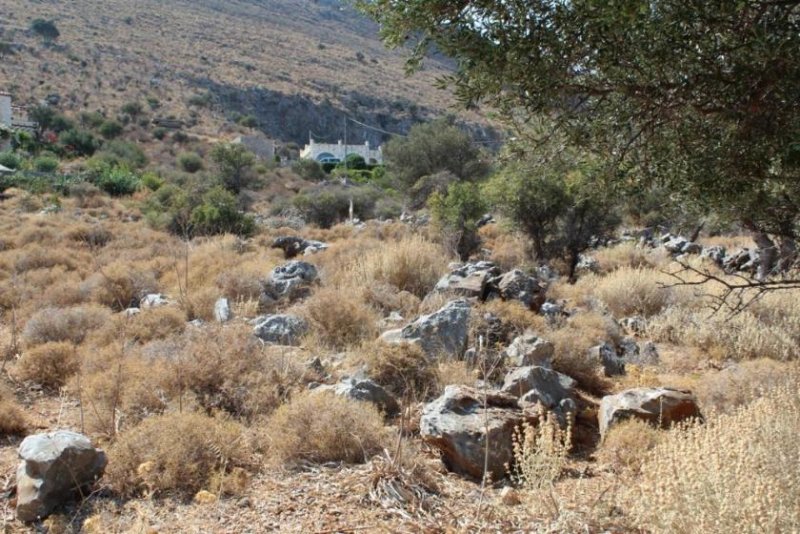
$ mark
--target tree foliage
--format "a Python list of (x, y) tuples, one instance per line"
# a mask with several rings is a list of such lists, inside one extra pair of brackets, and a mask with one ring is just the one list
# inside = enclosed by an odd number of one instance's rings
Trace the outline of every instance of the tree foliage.
[(212, 151), (211, 156), (213, 160), (217, 165), (223, 182), (226, 188), (233, 193), (237, 194), (251, 183), (253, 179), (252, 172), (252, 168), (255, 162), (255, 156), (241, 144), (217, 144)]
[(793, 245), (800, 214), (800, 41), (800, 4), (796, 2), (753, 0), (710, 2), (702, 0), (624, 0), (620, 2), (528, 0), (477, 0), (453, 2), (446, 0), (363, 0), (361, 6), (381, 23), (384, 40), (392, 46), (414, 43), (408, 66), (417, 67), (431, 48), (457, 58), (457, 71), (447, 79), (465, 106), (486, 103), (499, 110), (510, 124), (538, 116), (556, 117), (554, 128), (568, 136), (569, 144), (589, 148), (619, 185), (637, 182), (661, 183), (687, 202), (701, 203), (759, 233), (769, 233)]

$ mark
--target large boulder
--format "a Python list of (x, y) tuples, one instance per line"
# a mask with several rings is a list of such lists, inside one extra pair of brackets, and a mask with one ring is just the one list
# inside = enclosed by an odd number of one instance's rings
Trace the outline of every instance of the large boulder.
[(551, 342), (539, 337), (532, 333), (528, 332), (520, 336), (516, 337), (504, 352), (505, 357), (509, 360), (511, 365), (516, 366), (528, 366), (532, 365), (550, 367), (553, 359), (555, 348)]
[(375, 405), (380, 411), (389, 416), (397, 414), (400, 408), (397, 402), (384, 388), (368, 378), (349, 377), (334, 385), (323, 385), (318, 387), (313, 390), (315, 392), (330, 392), (336, 395), (355, 400), (369, 402)]
[(515, 300), (519, 301), (534, 311), (538, 311), (546, 299), (546, 288), (535, 278), (527, 275), (520, 270), (513, 270), (506, 273), (494, 282), (496, 289), (496, 293), (504, 300)]
[(482, 300), (486, 298), (489, 287), (489, 282), (500, 275), (501, 271), (494, 263), (486, 261), (468, 263), (457, 267), (438, 281), (434, 289), (435, 292), (444, 293), (451, 293), (459, 296), (472, 297)]
[(636, 388), (624, 391), (618, 394), (604, 397), (601, 402), (598, 415), (601, 435), (605, 434), (609, 428), (618, 423), (633, 418), (637, 418), (666, 428), (674, 423), (690, 418), (701, 416), (697, 401), (690, 391), (680, 390), (669, 388)]
[(17, 503), (16, 512), (18, 520), (30, 522), (44, 518), (56, 508), (75, 496), (77, 492), (90, 486), (103, 474), (107, 461), (105, 453), (92, 445), (88, 437), (71, 431), (58, 431), (29, 436), (23, 440), (18, 450), (21, 461), (17, 471)]
[(519, 399), (518, 404), (521, 408), (527, 408), (540, 404), (549, 411), (556, 411), (563, 407), (569, 409), (574, 403), (576, 383), (571, 377), (541, 366), (527, 366), (514, 369), (506, 376), (501, 391)]
[(300, 338), (308, 331), (308, 323), (303, 319), (294, 315), (282, 314), (266, 315), (258, 317), (251, 322), (254, 326), (254, 333), (258, 338), (267, 343), (279, 345), (294, 346), (299, 344)]
[(453, 385), (446, 387), (444, 392), (439, 398), (424, 406), (420, 422), (420, 432), (423, 439), (441, 451), (443, 461), (449, 470), (479, 480), (484, 477), (484, 462), (494, 481), (506, 477), (506, 468), (513, 460), (513, 431), (526, 419), (517, 405), (517, 397), (500, 392)]
[(293, 300), (307, 296), (310, 292), (310, 287), (318, 279), (318, 274), (317, 270), (313, 265), (306, 262), (298, 261), (290, 261), (285, 264), (275, 268), (264, 283), (263, 288), (265, 296), (275, 300), (279, 300), (284, 299)]
[(470, 305), (465, 299), (459, 299), (448, 303), (443, 307), (432, 314), (420, 316), (417, 320), (400, 330), (391, 330), (383, 334), (382, 339), (390, 343), (409, 343), (418, 344), (429, 357), (435, 357), (442, 354), (450, 356), (462, 357), (467, 347), (470, 313)]

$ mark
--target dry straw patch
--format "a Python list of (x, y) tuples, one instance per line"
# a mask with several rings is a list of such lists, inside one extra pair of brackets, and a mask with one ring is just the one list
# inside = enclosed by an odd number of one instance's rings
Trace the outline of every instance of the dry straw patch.
[(383, 425), (383, 415), (370, 403), (351, 400), (325, 392), (301, 394), (276, 410), (267, 422), (264, 431), (269, 456), (275, 463), (292, 465), (301, 462), (321, 463), (328, 462), (363, 463), (390, 444), (389, 433)]
[(187, 498), (203, 488), (219, 495), (232, 487), (219, 487), (220, 476), (251, 465), (251, 450), (244, 428), (237, 423), (194, 413), (176, 413), (150, 418), (122, 434), (109, 452), (109, 463), (106, 476), (113, 489), (123, 495), (129, 496), (145, 493), (157, 496), (175, 495)]
[(796, 436), (800, 430), (800, 382), (796, 373), (788, 383), (772, 390), (765, 396), (731, 414), (708, 417), (706, 424), (696, 424), (681, 431), (673, 431), (657, 446), (642, 467), (640, 482), (628, 496), (630, 514), (643, 529), (654, 532), (706, 532), (717, 533), (740, 532), (794, 532), (800, 528), (800, 509), (797, 505), (797, 496), (800, 492), (800, 477), (796, 468), (800, 463), (800, 450), (797, 446)]
[(615, 317), (624, 317), (634, 315), (649, 317), (656, 315), (669, 306), (674, 302), (673, 290), (659, 285), (665, 276), (652, 269), (623, 267), (599, 279), (595, 291), (597, 295), (608, 307)]

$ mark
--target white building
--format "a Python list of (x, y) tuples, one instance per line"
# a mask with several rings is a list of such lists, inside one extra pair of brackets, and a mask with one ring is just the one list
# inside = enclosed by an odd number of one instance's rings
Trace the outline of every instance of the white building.
[(338, 163), (345, 160), (346, 157), (352, 154), (356, 154), (364, 158), (365, 162), (372, 165), (383, 164), (383, 157), (381, 147), (375, 149), (371, 148), (368, 141), (361, 145), (344, 145), (340, 139), (337, 144), (332, 144), (316, 143), (312, 138), (309, 143), (300, 153), (300, 158), (314, 160), (320, 163)]

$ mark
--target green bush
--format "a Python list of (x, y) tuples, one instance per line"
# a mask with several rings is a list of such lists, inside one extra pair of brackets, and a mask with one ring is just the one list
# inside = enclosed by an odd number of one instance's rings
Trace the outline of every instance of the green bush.
[(133, 101), (125, 104), (121, 107), (121, 112), (132, 117), (136, 117), (142, 113), (143, 113), (144, 109), (141, 103), (137, 101)]
[(327, 176), (322, 167), (316, 160), (301, 159), (292, 164), (292, 170), (304, 179), (310, 181), (318, 182), (324, 180)]
[(255, 231), (255, 223), (252, 217), (243, 214), (238, 210), (235, 196), (222, 187), (215, 187), (204, 195), (201, 204), (193, 209), (190, 217), (194, 235), (210, 235), (224, 233), (231, 233), (243, 236), (251, 236)]
[(29, 28), (35, 33), (48, 41), (56, 40), (61, 35), (53, 20), (46, 20), (41, 18), (37, 18), (32, 21)]
[(250, 128), (256, 128), (258, 125), (258, 121), (255, 116), (249, 115), (240, 117), (237, 121), (239, 125)]
[(123, 130), (123, 126), (118, 121), (114, 120), (105, 120), (100, 126), (98, 130), (103, 137), (107, 139), (112, 139), (117, 137), (121, 134)]
[(97, 149), (99, 144), (95, 137), (90, 133), (84, 130), (70, 129), (59, 133), (58, 142), (66, 152), (78, 156), (91, 156)]
[(148, 160), (143, 150), (136, 143), (120, 140), (114, 140), (104, 144), (101, 151), (92, 159), (101, 161), (112, 167), (117, 166), (123, 166), (136, 169), (140, 169), (147, 165)]
[(96, 111), (92, 112), (81, 112), (79, 115), (79, 121), (82, 126), (92, 128), (99, 128), (106, 120), (104, 116), (99, 112)]
[(292, 202), (295, 208), (299, 210), (306, 221), (317, 225), (323, 228), (327, 228), (348, 218), (351, 199), (353, 203), (353, 215), (361, 220), (374, 217), (374, 211), (377, 200), (385, 195), (378, 189), (372, 186), (346, 187), (329, 185), (312, 188), (297, 194)]
[(23, 161), (21, 157), (13, 152), (8, 151), (6, 152), (0, 152), (0, 165), (13, 170), (19, 169)]
[(432, 194), (428, 200), (428, 204), (436, 226), (441, 233), (443, 237), (452, 237), (456, 251), (462, 261), (468, 260), (470, 255), (479, 247), (480, 240), (477, 234), (478, 227), (477, 222), (486, 213), (487, 206), (477, 185), (471, 182), (450, 183), (445, 194), (438, 192)]
[(211, 155), (213, 160), (217, 165), (225, 188), (236, 194), (253, 183), (253, 179), (252, 168), (255, 162), (255, 156), (243, 144), (218, 144), (213, 149)]
[(191, 152), (184, 152), (178, 156), (177, 162), (179, 166), (184, 172), (195, 173), (203, 169), (203, 159), (197, 153)]
[(39, 157), (35, 158), (33, 162), (33, 166), (36, 171), (48, 173), (52, 173), (58, 169), (60, 163), (58, 158), (52, 155), (40, 155)]
[(165, 182), (161, 177), (156, 174), (151, 172), (146, 172), (141, 177), (141, 185), (152, 191), (156, 191), (163, 186)]
[(166, 137), (167, 131), (164, 127), (158, 127), (153, 130), (152, 134), (154, 138), (158, 140), (162, 140)]
[(110, 195), (115, 196), (120, 196), (133, 194), (141, 185), (140, 177), (125, 167), (113, 167), (102, 172), (98, 178), (94, 182), (98, 187)]

